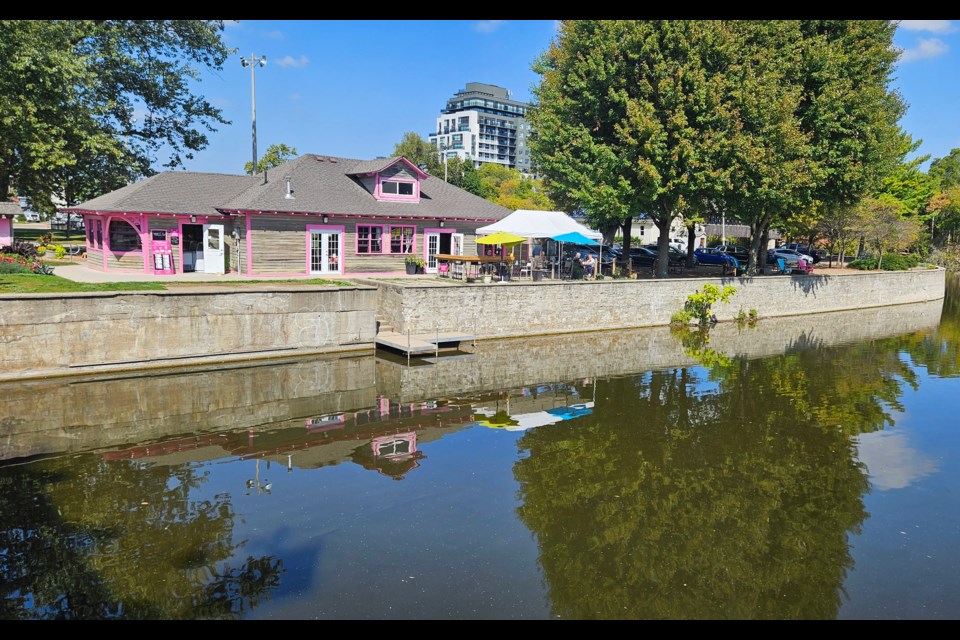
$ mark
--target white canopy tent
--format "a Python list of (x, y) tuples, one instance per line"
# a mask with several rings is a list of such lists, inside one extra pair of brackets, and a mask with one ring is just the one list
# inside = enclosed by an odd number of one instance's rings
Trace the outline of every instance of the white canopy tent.
[(522, 210), (517, 210), (495, 223), (476, 229), (477, 236), (485, 236), (500, 231), (510, 233), (527, 238), (527, 255), (530, 256), (530, 248), (534, 240), (549, 239), (571, 232), (578, 232), (589, 238), (601, 243), (603, 239), (602, 233), (591, 229), (573, 219), (569, 214), (559, 211)]
[(476, 229), (477, 236), (484, 236), (500, 231), (511, 233), (531, 239), (551, 238), (566, 233), (575, 231), (602, 243), (602, 234), (583, 225), (564, 212), (557, 211), (517, 210), (495, 223)]

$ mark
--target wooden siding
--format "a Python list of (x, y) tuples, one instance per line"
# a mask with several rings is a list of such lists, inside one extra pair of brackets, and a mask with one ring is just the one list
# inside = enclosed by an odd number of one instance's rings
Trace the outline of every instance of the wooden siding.
[(111, 253), (107, 253), (107, 269), (136, 270), (142, 271), (144, 266), (144, 258), (142, 252), (132, 253), (134, 252), (126, 252), (121, 254)]
[(398, 162), (381, 173), (381, 180), (397, 178), (408, 180), (419, 181), (417, 176), (402, 162)]
[(253, 215), (251, 222), (251, 247), (253, 259), (253, 273), (259, 275), (284, 274), (306, 274), (306, 224), (321, 224), (321, 218), (293, 216), (271, 216)]
[[(254, 215), (251, 219), (251, 244), (253, 260), (253, 275), (307, 274), (306, 260), (307, 225), (322, 225), (321, 217), (317, 216), (262, 216)], [(389, 254), (357, 255), (356, 250), (356, 226), (367, 224), (385, 226), (385, 235), (388, 227), (394, 225), (414, 226), (416, 237), (413, 256), (425, 256), (425, 228), (437, 229), (437, 223), (433, 220), (422, 222), (408, 220), (376, 219), (358, 219), (347, 222), (336, 220), (330, 221), (329, 226), (344, 226), (343, 241), (343, 264), (345, 273), (355, 274), (405, 271), (405, 254)], [(473, 222), (447, 221), (447, 230), (464, 234), (463, 254), (477, 255), (475, 228), (487, 225), (489, 221)], [(242, 256), (243, 273), (246, 273), (246, 238), (245, 230), (241, 232), (238, 259)], [(389, 237), (384, 235), (384, 243), (389, 243)]]
[(99, 271), (103, 271), (103, 254), (101, 250), (97, 249), (87, 249), (85, 264), (88, 268)]

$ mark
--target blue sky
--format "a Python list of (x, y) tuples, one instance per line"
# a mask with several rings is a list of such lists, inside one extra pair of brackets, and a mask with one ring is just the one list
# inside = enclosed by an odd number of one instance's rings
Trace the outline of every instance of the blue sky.
[[(548, 47), (557, 30), (553, 20), (341, 20), (270, 20), (229, 22), (223, 36), (226, 45), (238, 50), (219, 73), (202, 72), (197, 89), (233, 122), (208, 135), (211, 144), (186, 163), (187, 170), (238, 174), (252, 157), (251, 69), (241, 67), (240, 56), (267, 56), (267, 65), (254, 70), (258, 157), (272, 144), (284, 143), (303, 153), (363, 159), (390, 155), (405, 132), (414, 131), (426, 139), (447, 99), (470, 82), (483, 82), (509, 89), (516, 100), (528, 101), (539, 76), (530, 69), (534, 60)], [(941, 157), (960, 146), (960, 77), (960, 21), (912, 21), (902, 21), (894, 41), (904, 52), (892, 82), (910, 106), (901, 124), (914, 138), (924, 141), (917, 154)]]

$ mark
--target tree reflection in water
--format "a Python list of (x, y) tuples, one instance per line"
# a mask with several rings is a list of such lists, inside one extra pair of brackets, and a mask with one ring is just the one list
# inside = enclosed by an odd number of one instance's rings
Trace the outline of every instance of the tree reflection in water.
[(837, 365), (830, 373), (818, 369), (825, 358), (815, 349), (798, 349), (778, 357), (755, 360), (725, 358), (708, 349), (704, 334), (693, 331), (684, 344), (690, 353), (700, 352), (705, 366), (653, 371), (641, 376), (598, 381), (596, 410), (575, 429), (544, 429), (527, 432), (519, 442), (525, 452), (514, 468), (521, 487), (520, 517), (536, 535), (554, 613), (564, 619), (834, 619), (839, 609), (845, 576), (852, 567), (847, 540), (867, 518), (861, 498), (869, 489), (868, 476), (856, 457), (854, 436), (893, 424), (889, 409), (898, 407), (903, 384), (915, 385), (916, 374), (899, 356), (899, 338), (841, 348), (828, 359)]
[(190, 491), (205, 481), (188, 465), (166, 466), (124, 461), (78, 463), (70, 458), (55, 458), (25, 467), (9, 469), (0, 496), (0, 522), (18, 522), (21, 526), (4, 531), (1, 574), (5, 588), (0, 604), (0, 619), (203, 619), (236, 618), (258, 604), (279, 582), (283, 562), (273, 557), (249, 557), (237, 567), (230, 560), (237, 551), (232, 541), (233, 514), (228, 496), (218, 496), (213, 502), (195, 502)]

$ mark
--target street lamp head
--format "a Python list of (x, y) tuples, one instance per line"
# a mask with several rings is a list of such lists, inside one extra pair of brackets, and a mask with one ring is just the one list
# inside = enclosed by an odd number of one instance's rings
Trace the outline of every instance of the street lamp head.
[(266, 57), (262, 56), (258, 59), (255, 60), (252, 56), (249, 59), (245, 57), (241, 56), (240, 60), (242, 67), (246, 68), (252, 64), (258, 65), (263, 68), (266, 64)]

